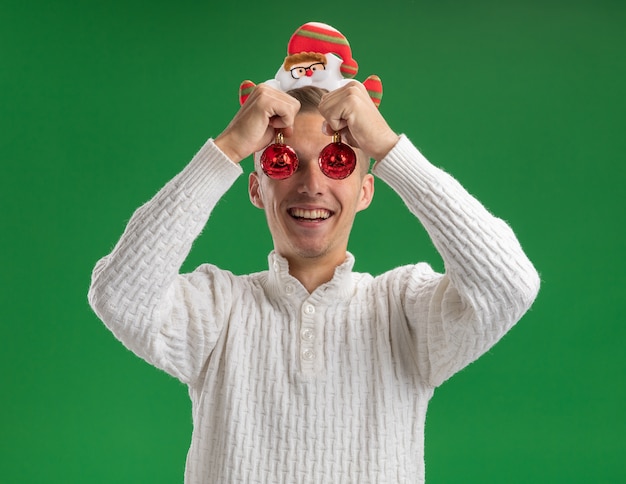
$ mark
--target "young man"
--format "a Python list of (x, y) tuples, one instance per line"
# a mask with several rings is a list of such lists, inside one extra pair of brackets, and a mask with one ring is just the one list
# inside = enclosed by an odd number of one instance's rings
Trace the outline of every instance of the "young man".
[[(289, 94), (259, 84), (221, 135), (206, 143), (186, 168), (134, 214), (116, 248), (95, 266), (89, 297), (93, 309), (122, 342), (142, 358), (188, 384), (193, 407), (194, 429), (186, 467), (186, 483), (277, 482), (411, 483), (424, 481), (423, 434), (427, 404), (437, 386), (493, 346), (531, 305), (539, 288), (539, 278), (508, 225), (491, 215), (450, 176), (429, 163), (406, 138), (392, 131), (360, 83), (355, 81), (327, 94), (310, 87)], [(250, 175), (249, 188), (251, 203), (265, 211), (274, 244), (267, 271), (239, 277), (209, 264), (189, 274), (179, 274), (180, 267), (214, 207), (242, 171), (238, 163), (254, 152), (257, 170)], [(355, 213), (368, 207), (374, 192), (374, 177), (368, 173), (369, 158), (376, 160), (372, 172), (395, 190), (427, 230), (445, 262), (446, 274), (435, 274), (426, 263), (396, 268), (376, 277), (351, 271), (355, 260), (346, 248)], [(348, 177), (340, 180), (328, 178), (320, 170), (317, 157), (336, 130), (357, 151), (359, 167)], [(285, 142), (296, 150), (300, 164), (293, 176), (283, 180), (270, 179), (258, 166), (258, 153), (274, 140), (275, 130), (283, 130)]]

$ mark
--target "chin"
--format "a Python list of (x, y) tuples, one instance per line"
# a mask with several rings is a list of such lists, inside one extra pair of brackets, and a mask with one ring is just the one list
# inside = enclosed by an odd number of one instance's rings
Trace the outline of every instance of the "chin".
[(301, 245), (294, 248), (293, 252), (300, 258), (305, 259), (315, 259), (320, 258), (326, 255), (329, 251), (327, 247), (314, 246), (310, 245)]

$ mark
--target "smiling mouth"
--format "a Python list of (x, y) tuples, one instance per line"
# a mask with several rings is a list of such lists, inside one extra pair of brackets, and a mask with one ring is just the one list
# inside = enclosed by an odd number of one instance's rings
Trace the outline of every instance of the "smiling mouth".
[(290, 208), (289, 211), (290, 216), (294, 218), (299, 220), (314, 221), (326, 220), (332, 215), (331, 211), (324, 209), (311, 209), (311, 210), (299, 208)]

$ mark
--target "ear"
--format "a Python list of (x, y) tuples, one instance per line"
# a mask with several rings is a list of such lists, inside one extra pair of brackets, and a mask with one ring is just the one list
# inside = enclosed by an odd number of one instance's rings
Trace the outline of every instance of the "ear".
[(249, 184), (248, 188), (250, 200), (252, 204), (256, 207), (260, 209), (264, 209), (264, 205), (262, 200), (262, 196), (259, 177), (256, 171), (252, 171), (249, 176)]
[(359, 202), (358, 201), (357, 207), (357, 211), (365, 210), (370, 204), (373, 198), (374, 192), (374, 179), (373, 175), (368, 173), (363, 177)]

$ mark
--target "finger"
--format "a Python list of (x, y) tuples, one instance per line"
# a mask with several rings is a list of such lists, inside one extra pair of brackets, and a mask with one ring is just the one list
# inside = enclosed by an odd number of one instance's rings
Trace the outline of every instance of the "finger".
[(325, 95), (320, 104), (320, 111), (327, 121), (326, 134), (332, 134), (330, 130), (340, 132), (345, 142), (364, 151), (369, 156), (378, 160), (385, 156), (398, 139), (398, 135), (391, 129), (377, 107), (372, 101), (363, 85), (357, 82), (352, 82), (340, 88)]
[(335, 125), (331, 125), (331, 124), (327, 119), (322, 124), (322, 132), (327, 135), (330, 136), (334, 135), (336, 132), (340, 132), (346, 130), (348, 130), (348, 126), (346, 120), (338, 120)]
[(323, 96), (319, 106), (320, 113), (324, 116), (333, 131), (340, 131), (347, 126), (351, 128), (354, 123), (358, 121), (359, 113), (362, 108), (364, 87), (356, 81), (352, 81), (344, 86), (328, 93)]
[(275, 129), (288, 130), (292, 128), (296, 115), (300, 108), (300, 104), (295, 98), (273, 88), (261, 84), (255, 88), (227, 127), (216, 140), (216, 144), (233, 160), (237, 162), (272, 142), (275, 135)]
[(259, 98), (256, 102), (257, 106), (261, 109), (267, 118), (268, 124), (271, 123), (279, 127), (284, 127), (293, 125), (294, 120), (300, 108), (300, 102), (290, 95), (264, 84), (262, 84), (257, 87)]

